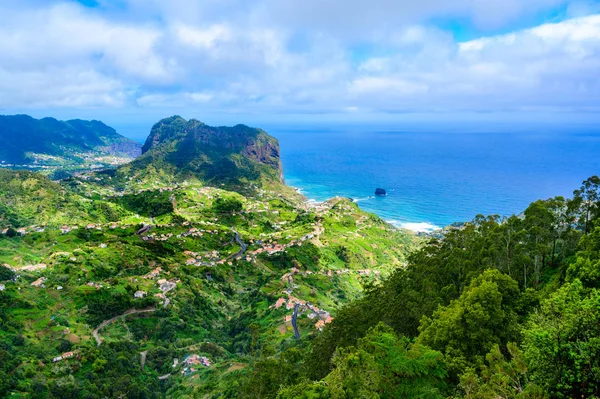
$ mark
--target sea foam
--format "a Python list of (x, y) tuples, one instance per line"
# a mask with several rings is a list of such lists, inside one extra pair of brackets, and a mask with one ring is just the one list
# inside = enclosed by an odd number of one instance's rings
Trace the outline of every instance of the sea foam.
[(412, 231), (418, 233), (430, 233), (441, 229), (441, 227), (425, 222), (401, 222), (392, 220), (387, 222), (400, 228)]

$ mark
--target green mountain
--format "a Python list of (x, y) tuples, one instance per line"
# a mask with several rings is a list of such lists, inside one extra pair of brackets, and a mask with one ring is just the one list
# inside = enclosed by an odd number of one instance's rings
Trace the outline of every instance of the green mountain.
[[(0, 398), (255, 398), (278, 399), (419, 398), (491, 398), (528, 399), (600, 397), (600, 177), (588, 178), (571, 198), (557, 197), (534, 202), (519, 216), (476, 215), (472, 221), (447, 227), (441, 234), (423, 239), (395, 228), (340, 197), (321, 203), (308, 202), (281, 183), (277, 142), (260, 130), (246, 127), (214, 128), (173, 116), (156, 124), (139, 160), (115, 170), (83, 174), (56, 183), (34, 172), (0, 171)], [(220, 164), (230, 164), (231, 175), (219, 173)]]
[(231, 127), (211, 127), (193, 119), (188, 121), (178, 116), (174, 116), (162, 120), (154, 125), (148, 138), (142, 148), (142, 155), (131, 163), (120, 168), (119, 175), (133, 176), (149, 181), (170, 179), (177, 181), (194, 179), (213, 186), (223, 185), (237, 190), (248, 190), (250, 186), (265, 187), (281, 186), (283, 178), (278, 141), (262, 130), (242, 125)]
[(0, 116), (0, 140), (3, 144), (0, 148), (0, 166), (7, 168), (39, 170), (51, 173), (61, 170), (61, 177), (69, 173), (118, 165), (129, 161), (140, 154), (140, 145), (135, 142), (120, 135), (112, 128), (99, 121), (87, 121), (79, 120), (59, 121), (53, 118), (35, 119), (27, 115)]

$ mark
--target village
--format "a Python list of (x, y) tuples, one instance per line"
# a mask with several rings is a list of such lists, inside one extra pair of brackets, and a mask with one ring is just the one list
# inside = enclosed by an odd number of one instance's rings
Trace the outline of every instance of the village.
[[(109, 235), (134, 237), (146, 243), (171, 243), (180, 248), (174, 256), (182, 267), (187, 266), (218, 268), (222, 266), (236, 267), (261, 266), (264, 260), (268, 263), (270, 258), (301, 247), (313, 245), (320, 246), (325, 229), (323, 219), (317, 218), (298, 227), (278, 210), (258, 201), (247, 201), (243, 210), (232, 212), (230, 216), (240, 218), (247, 223), (242, 235), (233, 226), (226, 227), (219, 223), (219, 218), (208, 216), (199, 220), (193, 217), (181, 222), (158, 222), (146, 219), (141, 224), (133, 219), (118, 222), (77, 224), (64, 224), (57, 227), (43, 224), (16, 229), (16, 235), (23, 237), (28, 235), (58, 231), (62, 236), (83, 231), (103, 232), (104, 241), (95, 242), (93, 247), (88, 247), (83, 251), (77, 248), (68, 252), (63, 250), (50, 253), (47, 257), (36, 263), (8, 266), (15, 274), (15, 280), (20, 278), (22, 273), (36, 273), (35, 279), (28, 284), (35, 289), (55, 292), (64, 290), (68, 293), (80, 288), (67, 282), (59, 284), (49, 275), (56, 265), (71, 262), (84, 265), (89, 254), (101, 257), (105, 250), (111, 251), (114, 244)], [(305, 287), (313, 284), (311, 279), (325, 277), (329, 280), (343, 276), (372, 277), (379, 279), (381, 270), (341, 268), (337, 265), (311, 270), (294, 266), (281, 276), (282, 294), (269, 308), (274, 312), (286, 311), (277, 328), (282, 334), (292, 326), (296, 337), (300, 337), (299, 330), (310, 326), (312, 331), (320, 331), (335, 319), (330, 311), (323, 309), (319, 299), (305, 300), (295, 284)], [(177, 295), (170, 294), (183, 284), (178, 277), (177, 267), (156, 263), (143, 275), (125, 277), (118, 285), (128, 284), (136, 289), (127, 293), (139, 306), (102, 321), (91, 333), (98, 346), (107, 340), (111, 340), (114, 332), (128, 321), (146, 317), (161, 309), (173, 309), (172, 300), (177, 300)], [(173, 358), (173, 372), (160, 376), (161, 380), (175, 374), (187, 377), (204, 368), (211, 367), (212, 363), (207, 355), (193, 353), (184, 357), (183, 361)], [(81, 286), (98, 291), (108, 290), (115, 291), (117, 282), (83, 276), (77, 280)], [(307, 202), (295, 204), (296, 209), (303, 209), (324, 216), (339, 200), (325, 203), (315, 203)], [(333, 214), (327, 216), (337, 221), (346, 214), (351, 215), (354, 209), (342, 202)], [(195, 191), (208, 201), (218, 196), (214, 188), (202, 188)], [(171, 186), (136, 190), (140, 193), (147, 191), (173, 192), (187, 185)], [(54, 364), (75, 357), (77, 353), (69, 351), (53, 358)], [(269, 220), (270, 233), (263, 232), (253, 218)], [(199, 202), (181, 210), (184, 214), (194, 207), (210, 209), (205, 203)], [(357, 232), (365, 225), (370, 225), (362, 215), (357, 221)], [(214, 273), (202, 270), (202, 274), (208, 282), (212, 282)], [(7, 290), (8, 284), (1, 284), (0, 291)], [(9, 228), (4, 228), (0, 233), (9, 235)], [(297, 324), (298, 317), (303, 317), (305, 321)], [(146, 350), (141, 355), (144, 364)], [(124, 235), (123, 230), (134, 231)], [(309, 279), (301, 282), (294, 279)], [(113, 196), (123, 196), (122, 192)]]

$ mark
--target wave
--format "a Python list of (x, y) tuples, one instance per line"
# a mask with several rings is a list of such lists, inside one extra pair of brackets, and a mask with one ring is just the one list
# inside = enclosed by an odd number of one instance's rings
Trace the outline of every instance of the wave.
[(387, 222), (399, 228), (400, 228), (412, 231), (418, 233), (430, 233), (441, 229), (441, 227), (435, 225), (430, 223), (424, 222), (402, 222), (394, 220), (390, 220)]
[(359, 198), (352, 198), (352, 201), (356, 203), (365, 201), (374, 199), (376, 197), (372, 196), (367, 196), (369, 197)]

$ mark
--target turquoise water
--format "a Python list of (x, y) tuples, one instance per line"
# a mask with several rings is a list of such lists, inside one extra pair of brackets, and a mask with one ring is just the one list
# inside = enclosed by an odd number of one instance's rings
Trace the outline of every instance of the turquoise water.
[[(575, 132), (566, 129), (533, 127), (516, 132), (478, 132), (475, 128), (467, 132), (456, 130), (451, 132), (427, 131), (413, 132), (365, 128), (295, 130), (269, 129), (280, 141), (286, 182), (299, 189), (310, 199), (322, 201), (337, 195), (355, 198), (361, 207), (397, 225), (417, 230), (429, 230), (455, 222), (471, 220), (477, 213), (507, 215), (520, 213), (534, 200), (558, 195), (569, 196), (589, 176), (600, 173), (600, 130), (580, 129)], [(374, 197), (376, 187), (383, 187), (389, 192), (387, 197)]]

